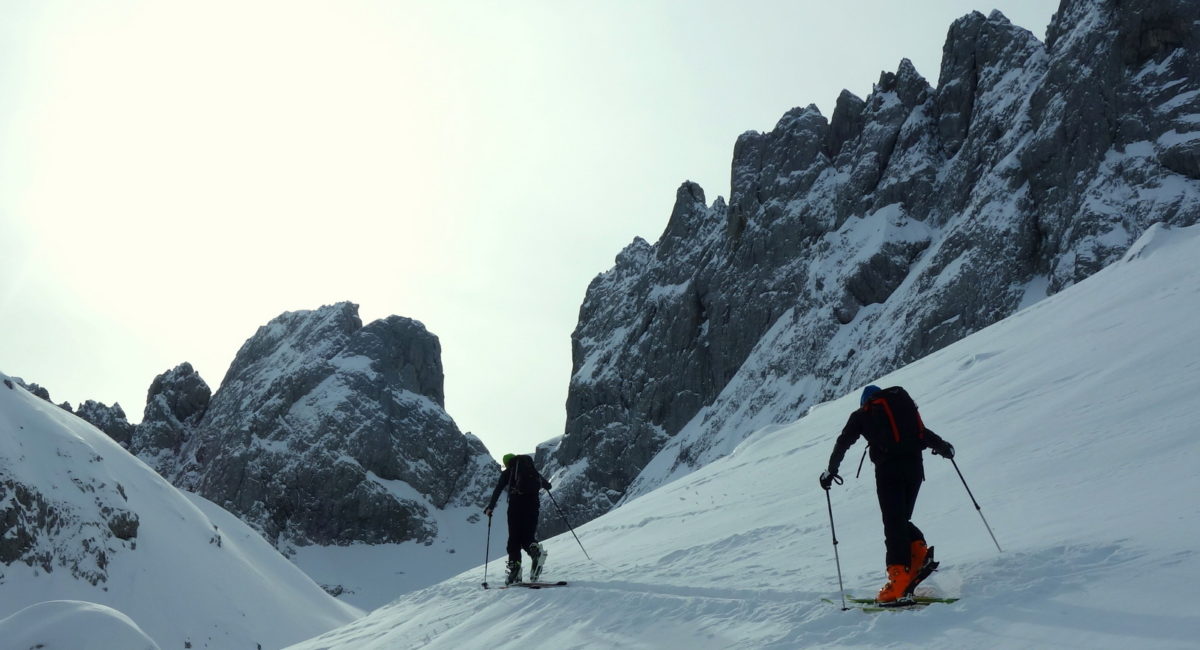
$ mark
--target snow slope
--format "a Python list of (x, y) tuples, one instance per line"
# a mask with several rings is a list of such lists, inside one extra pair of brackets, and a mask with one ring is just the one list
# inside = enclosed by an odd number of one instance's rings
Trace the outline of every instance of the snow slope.
[(0, 639), (4, 640), (5, 647), (17, 649), (58, 648), (76, 650), (161, 650), (128, 616), (110, 608), (93, 603), (74, 601), (51, 601), (30, 606), (0, 621)]
[(7, 557), (20, 550), (20, 559), (0, 565), (0, 619), (47, 601), (83, 601), (82, 606), (49, 606), (3, 621), (4, 639), (27, 638), (43, 644), (38, 629), (25, 627), (53, 614), (65, 622), (53, 630), (69, 636), (77, 626), (94, 627), (94, 621), (107, 621), (103, 629), (121, 629), (117, 622), (126, 620), (163, 648), (256, 648), (276, 648), (320, 633), (360, 617), (361, 611), (332, 598), (244, 523), (206, 500), (179, 491), (93, 426), (0, 377), (0, 465), (0, 549)]
[[(311, 545), (291, 548), (288, 555), (292, 562), (319, 584), (340, 587), (339, 600), (368, 611), (387, 604), (399, 596), (442, 581), (480, 563), (478, 559), (484, 557), (487, 519), (482, 516), (481, 508), (456, 506), (429, 510), (429, 519), (434, 521), (440, 536), (429, 544), (413, 541), (396, 544), (367, 544), (359, 543), (342, 546)], [(491, 539), (502, 541), (492, 546), (489, 558), (504, 556), (503, 540), (507, 538), (507, 520), (503, 517), (493, 517)], [(498, 477), (500, 468), (497, 464), (490, 476)], [(500, 508), (505, 506), (505, 497), (501, 497)]]
[[(815, 647), (1193, 648), (1200, 637), (1196, 576), (1200, 575), (1200, 438), (1195, 432), (1200, 378), (1200, 349), (1194, 344), (1200, 301), (1200, 226), (1171, 231), (1155, 226), (1136, 242), (1124, 259), (1077, 285), (875, 382), (905, 385), (922, 406), (925, 423), (957, 446), (957, 462), (1004, 550), (998, 553), (950, 462), (927, 455), (927, 478), (915, 516), (944, 566), (926, 583), (935, 593), (963, 597), (960, 602), (913, 612), (862, 613), (821, 602), (839, 595), (826, 499), (816, 479), (859, 392), (818, 406), (792, 425), (761, 428), (729, 455), (625, 505), (576, 530), (595, 561), (586, 560), (569, 533), (550, 540), (547, 579), (569, 578), (573, 584), (562, 589), (483, 591), (481, 568), (402, 598), (357, 621), (294, 648), (782, 648)], [(830, 494), (846, 591), (871, 596), (883, 581), (882, 531), (869, 467), (854, 480), (861, 445), (852, 449), (841, 471), (848, 481)], [(490, 576), (500, 576), (501, 561), (490, 564)]]

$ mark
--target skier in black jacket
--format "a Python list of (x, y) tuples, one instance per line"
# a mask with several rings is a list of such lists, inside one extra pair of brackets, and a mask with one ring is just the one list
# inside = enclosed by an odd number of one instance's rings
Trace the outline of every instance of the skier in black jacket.
[(503, 456), (504, 469), (500, 476), (485, 512), (490, 519), (502, 491), (508, 489), (508, 505), (507, 518), (509, 533), (507, 547), (508, 557), (505, 585), (522, 582), (521, 551), (525, 550), (531, 557), (530, 581), (535, 582), (539, 579), (548, 553), (537, 540), (536, 534), (539, 515), (539, 495), (542, 488), (550, 491), (551, 483), (541, 476), (533, 465), (533, 460), (527, 455), (515, 455), (510, 453)]
[(877, 596), (877, 601), (883, 603), (894, 602), (906, 596), (936, 568), (932, 547), (928, 547), (923, 534), (911, 521), (921, 483), (924, 479), (922, 451), (927, 448), (948, 459), (954, 456), (954, 447), (923, 425), (915, 404), (902, 388), (895, 387), (884, 390), (871, 384), (865, 388), (860, 399), (860, 408), (852, 413), (836, 442), (826, 470), (820, 477), (821, 487), (828, 491), (834, 481), (842, 482), (837, 473), (846, 452), (860, 436), (866, 439), (875, 469), (878, 496), (884, 528), (888, 581)]

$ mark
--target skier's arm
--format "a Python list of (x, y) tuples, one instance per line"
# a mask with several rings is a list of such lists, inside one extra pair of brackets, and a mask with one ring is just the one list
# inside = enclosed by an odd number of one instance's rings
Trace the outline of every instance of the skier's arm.
[(923, 432), (922, 438), (925, 448), (931, 449), (934, 454), (943, 456), (948, 459), (953, 458), (954, 452), (954, 447), (927, 427)]
[(836, 475), (842, 461), (847, 451), (857, 440), (861, 433), (860, 418), (863, 411), (855, 411), (849, 418), (841, 433), (837, 439), (827, 467), (830, 474)]
[(501, 493), (507, 484), (510, 470), (506, 469), (502, 471), (502, 472), (494, 489), (488, 505), (485, 509), (486, 512), (490, 514), (494, 509)]

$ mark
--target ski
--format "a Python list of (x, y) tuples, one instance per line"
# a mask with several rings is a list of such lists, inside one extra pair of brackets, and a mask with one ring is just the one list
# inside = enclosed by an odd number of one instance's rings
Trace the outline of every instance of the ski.
[(512, 587), (522, 587), (532, 589), (539, 589), (544, 588), (565, 586), (569, 583), (565, 581), (558, 581), (556, 582), (524, 582), (514, 583), (502, 587), (498, 587), (498, 589), (506, 589)]
[[(872, 601), (869, 603), (855, 602), (848, 600), (846, 602), (846, 609), (857, 609), (861, 612), (875, 613), (876, 612), (899, 612), (906, 609), (923, 609), (930, 606), (928, 602), (917, 602), (905, 604), (900, 604), (900, 606), (885, 607), (879, 606)], [(837, 607), (841, 607), (841, 603), (833, 601), (828, 598), (821, 598), (821, 600)]]
[[(958, 601), (959, 598), (947, 597), (916, 596), (911, 598), (911, 602), (907, 599), (903, 599), (905, 604), (920, 604), (943, 603), (952, 603)], [(856, 598), (847, 596), (846, 601), (858, 604), (875, 604), (884, 607), (888, 606), (878, 604), (876, 600), (872, 598)]]
[[(932, 604), (939, 603), (955, 603), (959, 598), (923, 597), (919, 597), (909, 600), (904, 600), (889, 604), (880, 604), (873, 599), (863, 598), (855, 598), (846, 596), (846, 609), (855, 609), (870, 613), (922, 609)], [(841, 607), (841, 603), (829, 598), (821, 598), (824, 603)]]
[[(922, 609), (932, 603), (920, 602), (912, 602), (885, 606), (876, 604), (873, 600), (862, 602), (863, 599), (855, 600), (847, 599), (846, 609), (853, 609), (865, 612), (872, 613), (888, 611), (898, 611), (918, 609)], [(821, 600), (828, 604), (841, 607), (840, 603), (828, 598), (822, 598)]]

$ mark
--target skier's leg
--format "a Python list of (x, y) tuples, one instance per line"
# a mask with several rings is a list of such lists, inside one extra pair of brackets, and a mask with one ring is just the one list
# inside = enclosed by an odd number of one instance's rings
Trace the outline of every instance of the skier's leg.
[(913, 505), (909, 502), (909, 495), (905, 485), (893, 477), (877, 473), (877, 494), (880, 506), (884, 530), (886, 553), (886, 562), (887, 566), (898, 565), (908, 566), (910, 557), (910, 519)]
[(919, 541), (924, 542), (925, 538), (919, 528), (911, 522), (922, 481), (918, 478), (910, 478), (903, 487), (908, 534), (911, 542)]
[(911, 520), (923, 478), (919, 474), (908, 477), (905, 489), (907, 507), (906, 508), (909, 519), (907, 525), (910, 541), (909, 558), (908, 562), (909, 570), (909, 583), (905, 590), (905, 594), (912, 594), (917, 585), (926, 579), (937, 567), (937, 563), (933, 561), (932, 549), (928, 547), (922, 532)]
[(519, 504), (510, 501), (507, 512), (508, 534), (508, 538), (506, 547), (509, 562), (521, 563), (521, 542), (520, 525), (522, 519)]
[(877, 601), (884, 603), (894, 602), (903, 597), (911, 579), (908, 566), (910, 561), (909, 517), (911, 513), (905, 482), (902, 477), (876, 471), (877, 491), (884, 528), (888, 580), (877, 595)]
[(529, 534), (528, 539), (530, 543), (525, 547), (531, 558), (531, 567), (530, 580), (535, 581), (539, 580), (543, 569), (547, 554), (543, 546), (538, 542), (536, 533), (540, 512), (537, 502), (535, 502), (531, 512)]

